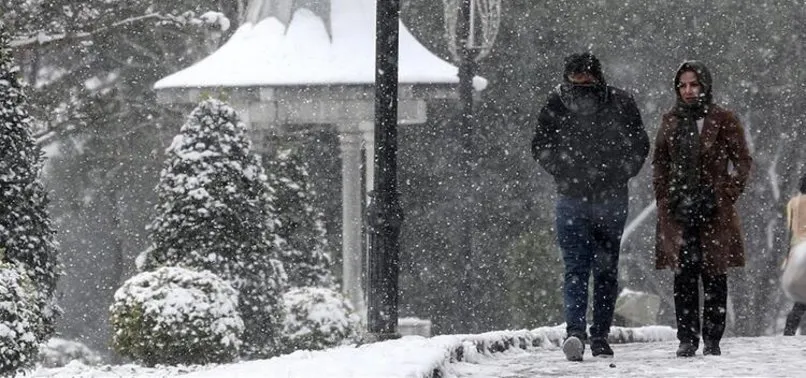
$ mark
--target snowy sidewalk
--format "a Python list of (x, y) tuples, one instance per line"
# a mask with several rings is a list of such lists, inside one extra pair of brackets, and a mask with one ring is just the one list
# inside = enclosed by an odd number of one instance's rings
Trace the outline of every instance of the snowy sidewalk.
[[(777, 336), (773, 337), (729, 338), (722, 340), (722, 356), (701, 356), (702, 348), (694, 358), (676, 358), (674, 354), (678, 342), (672, 341), (613, 345), (616, 358), (608, 360), (592, 358), (586, 349), (585, 361), (581, 363), (568, 362), (558, 348), (540, 348), (527, 351), (512, 349), (503, 353), (479, 355), (450, 365), (449, 371), (459, 378), (494, 378), (618, 376), (627, 377), (806, 377), (806, 337), (800, 336), (789, 337)], [(609, 367), (612, 362), (616, 367)]]
[[(511, 349), (550, 352), (557, 348), (565, 334), (565, 326), (552, 326), (530, 330), (508, 331), (498, 331), (472, 335), (445, 335), (426, 338), (415, 336), (407, 336), (400, 339), (355, 346), (344, 346), (321, 351), (301, 351), (265, 360), (246, 361), (229, 364), (175, 367), (166, 366), (150, 368), (131, 364), (121, 365), (87, 366), (75, 361), (62, 368), (41, 368), (34, 371), (31, 377), (68, 378), (160, 378), (181, 376), (185, 378), (254, 378), (274, 377), (281, 378), (445, 378), (457, 376), (451, 371), (457, 361), (478, 361), (481, 356), (500, 356), (506, 358), (512, 356), (501, 352)], [(674, 332), (669, 326), (651, 326), (636, 328), (611, 327), (611, 337), (622, 342), (647, 342), (673, 340)]]
[(502, 378), (618, 376), (629, 377), (806, 377), (806, 336), (782, 337), (727, 338), (722, 343), (723, 356), (702, 357), (700, 349), (695, 358), (683, 359), (674, 356), (677, 345), (674, 329), (662, 325), (636, 328), (611, 327), (611, 338), (625, 343), (612, 345), (616, 355), (614, 359), (594, 359), (587, 350), (585, 362), (577, 363), (567, 361), (558, 346), (565, 334), (563, 325), (520, 331), (499, 331), (473, 335), (446, 335), (429, 338), (409, 336), (394, 340), (357, 346), (345, 346), (322, 351), (301, 351), (265, 360), (246, 361), (219, 365), (151, 368), (129, 364), (125, 365), (87, 366), (76, 361), (62, 368), (41, 368), (32, 372), (30, 377), (67, 378), (160, 378), (172, 377), (193, 378), (433, 378)]

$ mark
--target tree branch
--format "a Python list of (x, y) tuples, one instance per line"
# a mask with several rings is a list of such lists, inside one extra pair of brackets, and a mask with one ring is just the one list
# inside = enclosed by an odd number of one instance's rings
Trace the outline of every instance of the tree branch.
[(101, 27), (92, 31), (71, 33), (46, 34), (42, 32), (34, 36), (12, 40), (10, 44), (11, 48), (19, 48), (34, 45), (38, 45), (43, 46), (69, 39), (76, 40), (85, 39), (106, 31), (137, 22), (149, 19), (162, 19), (164, 16), (158, 13), (152, 13), (146, 15), (128, 18), (111, 24), (111, 25)]
[(70, 33), (47, 34), (42, 32), (34, 36), (19, 38), (12, 40), (10, 44), (11, 48), (21, 48), (30, 47), (34, 45), (44, 46), (69, 40), (83, 40), (105, 32), (127, 26), (136, 23), (148, 20), (154, 20), (172, 23), (177, 25), (198, 24), (204, 24), (209, 22), (204, 19), (197, 18), (193, 12), (186, 12), (178, 16), (169, 14), (155, 13), (157, 12), (139, 16), (127, 18), (113, 23), (107, 26), (103, 26), (91, 31), (85, 31)]
[(626, 243), (626, 242), (632, 233), (634, 233), (643, 222), (656, 210), (657, 206), (657, 202), (653, 200), (653, 202), (646, 206), (629, 224), (625, 227), (622, 235), (621, 244), (622, 248)]

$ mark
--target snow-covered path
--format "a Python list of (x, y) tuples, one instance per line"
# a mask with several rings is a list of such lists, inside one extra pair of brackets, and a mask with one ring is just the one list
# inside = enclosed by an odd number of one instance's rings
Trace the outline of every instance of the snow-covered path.
[(230, 364), (194, 366), (160, 366), (152, 368), (130, 364), (122, 365), (87, 366), (75, 361), (62, 368), (39, 368), (25, 377), (58, 378), (262, 378), (266, 377), (289, 378), (503, 378), (620, 376), (626, 377), (806, 377), (806, 336), (727, 338), (722, 341), (722, 356), (703, 357), (700, 350), (695, 358), (683, 359), (673, 356), (677, 346), (673, 328), (663, 326), (625, 328), (615, 327), (611, 329), (611, 339), (633, 341), (626, 344), (613, 344), (616, 359), (594, 359), (587, 351), (585, 361), (578, 363), (566, 361), (558, 346), (565, 334), (564, 325), (531, 330), (499, 331), (475, 335), (445, 335), (428, 338), (410, 336), (382, 342), (338, 347), (322, 351), (301, 351), (265, 360), (243, 361)]
[(477, 355), (465, 362), (450, 364), (454, 374), (460, 378), (483, 378), (560, 377), (612, 376), (643, 377), (801, 377), (806, 376), (806, 337), (801, 336), (789, 337), (778, 336), (774, 337), (728, 338), (722, 341), (722, 356), (701, 356), (702, 347), (694, 358), (684, 359), (674, 357), (678, 342), (631, 343), (613, 346), (616, 358), (612, 359), (594, 359), (587, 350), (583, 363), (568, 362), (558, 348), (525, 351), (517, 349), (490, 355)]

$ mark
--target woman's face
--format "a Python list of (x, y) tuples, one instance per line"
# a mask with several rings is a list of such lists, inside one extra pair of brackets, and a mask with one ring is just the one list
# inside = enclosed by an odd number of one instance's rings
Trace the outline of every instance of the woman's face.
[(684, 71), (679, 78), (678, 91), (680, 96), (683, 101), (688, 104), (693, 104), (697, 102), (701, 94), (702, 87), (698, 80), (697, 75), (692, 71)]

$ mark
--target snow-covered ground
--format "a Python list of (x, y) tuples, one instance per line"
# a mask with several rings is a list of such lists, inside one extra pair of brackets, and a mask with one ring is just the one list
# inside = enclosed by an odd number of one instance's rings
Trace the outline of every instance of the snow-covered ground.
[(702, 356), (700, 349), (694, 358), (675, 358), (677, 342), (673, 341), (614, 345), (615, 359), (598, 359), (586, 354), (584, 362), (579, 363), (566, 361), (560, 349), (523, 351), (515, 349), (492, 355), (481, 355), (473, 359), (451, 365), (451, 376), (465, 378), (578, 377), (602, 376), (645, 377), (803, 377), (806, 372), (806, 337), (797, 336), (792, 336), (725, 338), (721, 344), (722, 356)]
[(278, 377), (289, 378), (338, 377), (385, 378), (407, 377), (411, 378), (436, 376), (462, 378), (506, 378), (552, 376), (633, 376), (637, 377), (710, 376), (800, 377), (806, 368), (806, 337), (784, 337), (728, 338), (722, 342), (723, 355), (718, 357), (704, 357), (700, 355), (690, 359), (675, 358), (674, 330), (667, 327), (648, 327), (631, 329), (615, 328), (610, 338), (633, 342), (613, 345), (617, 357), (611, 360), (594, 359), (588, 354), (582, 363), (567, 362), (557, 346), (564, 334), (563, 327), (545, 327), (530, 331), (504, 331), (473, 335), (453, 335), (425, 338), (414, 336), (378, 343), (336, 348), (324, 351), (300, 351), (273, 359), (214, 366), (146, 368), (134, 365), (91, 367), (75, 362), (59, 369), (39, 369), (33, 372), (32, 377), (75, 378), (118, 378), (141, 377), (225, 378)]

